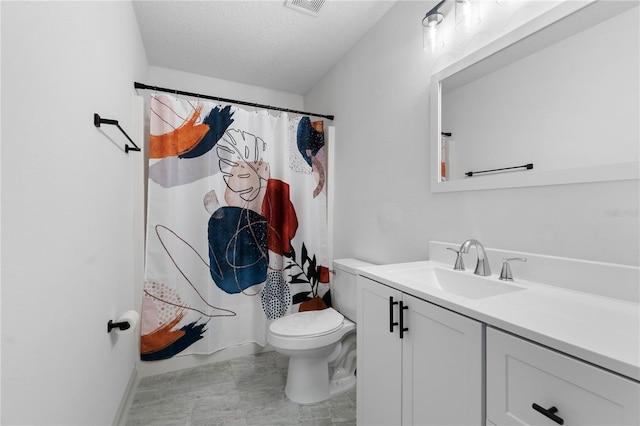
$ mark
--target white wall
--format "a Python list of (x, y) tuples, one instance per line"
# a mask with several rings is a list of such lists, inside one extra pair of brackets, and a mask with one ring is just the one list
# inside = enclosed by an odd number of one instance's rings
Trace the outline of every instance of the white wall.
[(134, 80), (146, 77), (147, 61), (130, 2), (1, 2), (2, 46), (2, 162), (2, 424), (112, 424), (136, 364), (138, 342), (134, 333), (118, 336), (106, 333), (107, 321), (130, 309), (139, 309), (135, 302), (135, 276), (141, 272), (140, 241), (135, 239), (135, 211), (139, 212), (135, 179), (140, 180), (142, 163), (140, 153), (123, 153), (124, 138), (114, 126), (104, 126), (104, 134), (93, 126), (93, 113), (119, 121), (122, 127), (134, 136)]
[[(444, 52), (438, 55), (425, 54), (422, 49), (421, 19), (436, 1), (399, 1), (378, 23), (305, 97), (305, 108), (326, 111), (336, 115), (335, 205), (335, 258), (350, 257), (381, 263), (428, 259), (427, 241), (432, 240), (459, 242), (475, 237), (489, 247), (634, 265), (639, 265), (639, 182), (632, 181), (431, 194), (429, 188), (429, 83), (431, 74), (543, 11), (546, 2), (532, 2), (531, 6), (499, 20), (495, 17), (483, 20), (483, 25), (473, 37), (466, 39), (460, 34), (451, 34)], [(462, 41), (453, 47), (456, 37)]]
[[(147, 81), (143, 82), (149, 85), (156, 86), (219, 97), (275, 106), (299, 110), (303, 108), (303, 97), (300, 95), (229, 81), (160, 67), (150, 66)], [(154, 93), (150, 89), (148, 93)]]
[[(151, 66), (145, 81), (139, 81), (148, 85), (225, 98), (258, 103), (297, 110), (303, 110), (303, 97), (299, 95), (199, 75), (159, 67)], [(210, 355), (178, 355), (167, 360), (157, 361), (138, 361), (138, 372), (140, 377), (148, 376), (214, 362), (218, 362), (236, 357), (261, 352), (263, 348), (255, 344), (247, 344), (226, 349)], [(141, 281), (136, 290), (138, 304), (141, 304), (143, 290)], [(145, 95), (146, 101), (146, 110), (149, 106), (148, 99), (153, 90), (146, 90), (140, 93)]]

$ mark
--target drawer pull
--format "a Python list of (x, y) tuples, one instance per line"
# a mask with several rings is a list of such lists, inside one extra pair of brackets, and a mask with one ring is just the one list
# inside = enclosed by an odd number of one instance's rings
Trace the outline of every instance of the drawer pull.
[(551, 407), (548, 409), (546, 409), (535, 403), (533, 403), (532, 408), (544, 415), (550, 419), (561, 425), (563, 425), (564, 421), (563, 419), (555, 414), (559, 411), (558, 410), (555, 406)]
[(389, 299), (389, 330), (391, 334), (395, 330), (393, 330), (395, 326), (398, 326), (398, 322), (394, 322), (393, 320), (394, 316), (394, 305), (398, 305), (399, 301), (394, 301), (392, 296), (390, 296)]

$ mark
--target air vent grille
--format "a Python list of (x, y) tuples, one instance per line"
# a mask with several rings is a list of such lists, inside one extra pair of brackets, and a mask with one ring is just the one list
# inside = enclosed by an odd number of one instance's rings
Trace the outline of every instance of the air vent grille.
[(317, 16), (325, 0), (286, 0), (285, 6), (303, 13), (315, 16)]

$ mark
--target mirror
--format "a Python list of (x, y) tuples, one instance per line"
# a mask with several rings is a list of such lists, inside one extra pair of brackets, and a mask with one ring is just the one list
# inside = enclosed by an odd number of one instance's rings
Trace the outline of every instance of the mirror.
[(431, 192), (437, 192), (635, 179), (639, 179), (640, 137), (640, 54), (638, 22), (639, 3), (624, 1), (595, 1), (591, 2), (565, 2), (503, 37), (432, 76), (431, 149), (432, 159)]

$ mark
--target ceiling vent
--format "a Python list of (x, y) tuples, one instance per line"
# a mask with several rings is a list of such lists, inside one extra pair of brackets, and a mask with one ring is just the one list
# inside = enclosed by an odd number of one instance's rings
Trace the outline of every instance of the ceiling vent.
[(319, 11), (326, 0), (286, 0), (285, 6), (295, 10), (309, 15), (318, 16)]

